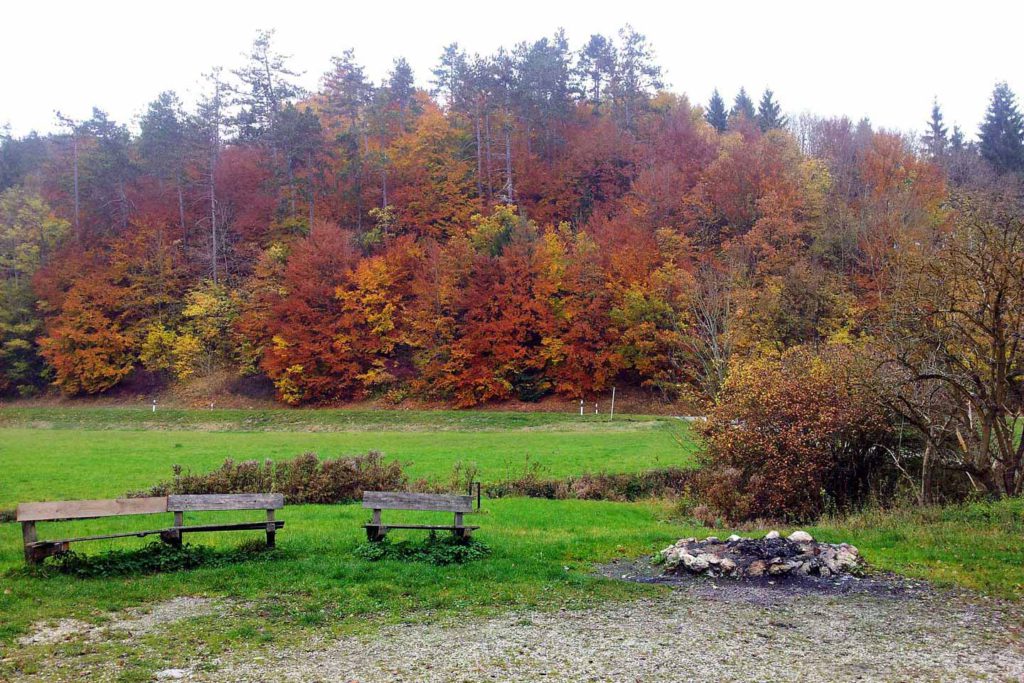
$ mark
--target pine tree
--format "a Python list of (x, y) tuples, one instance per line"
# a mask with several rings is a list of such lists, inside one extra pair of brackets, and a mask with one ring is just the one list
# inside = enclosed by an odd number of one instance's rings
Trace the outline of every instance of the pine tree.
[(730, 113), (730, 118), (744, 118), (749, 121), (754, 121), (756, 116), (753, 102), (747, 94), (745, 88), (741, 87), (739, 92), (736, 97)]
[(953, 152), (961, 152), (965, 150), (966, 144), (964, 135), (961, 129), (958, 125), (954, 125), (953, 131), (950, 140), (950, 147)]
[(763, 94), (759, 104), (756, 118), (760, 129), (764, 132), (773, 129), (782, 128), (787, 125), (787, 118), (781, 114), (781, 109), (779, 105), (773, 98), (773, 93), (770, 89), (766, 89)]
[(719, 92), (716, 87), (709, 101), (707, 110), (705, 114), (705, 119), (720, 133), (725, 131), (728, 123), (728, 115), (725, 108), (724, 102)]
[(929, 157), (934, 161), (941, 161), (945, 159), (948, 150), (947, 129), (943, 122), (943, 116), (939, 105), (936, 98), (933, 102), (931, 117), (929, 122), (927, 131), (922, 137), (922, 141)]
[(241, 139), (254, 141), (273, 134), (279, 113), (289, 101), (293, 101), (305, 95), (305, 91), (296, 81), (301, 74), (290, 69), (287, 63), (289, 56), (278, 53), (273, 48), (274, 30), (258, 32), (248, 56), (248, 62), (241, 68), (232, 72), (238, 81), (233, 87), (234, 97), (231, 103), (239, 109), (234, 121)]
[(617, 67), (617, 51), (611, 39), (599, 34), (593, 34), (587, 44), (578, 52), (576, 66), (574, 73), (577, 93), (596, 107), (600, 106), (608, 97), (607, 90), (614, 77)]
[(1017, 107), (1014, 94), (1004, 81), (995, 86), (985, 120), (980, 129), (980, 153), (999, 173), (1012, 172), (1024, 172), (1024, 118)]
[(388, 73), (386, 90), (389, 101), (398, 105), (404, 122), (405, 115), (414, 105), (415, 88), (414, 75), (410, 64), (403, 56), (394, 61), (392, 70)]
[(654, 60), (654, 54), (644, 35), (639, 33), (628, 24), (618, 31), (619, 41), (617, 66), (611, 88), (615, 110), (620, 114), (623, 126), (627, 129), (632, 129), (634, 120), (638, 112), (645, 107), (651, 94), (664, 86), (661, 76), (661, 68)]

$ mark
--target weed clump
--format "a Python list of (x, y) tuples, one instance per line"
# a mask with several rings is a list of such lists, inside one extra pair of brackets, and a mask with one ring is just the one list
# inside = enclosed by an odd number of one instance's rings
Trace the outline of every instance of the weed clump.
[(218, 567), (257, 559), (266, 560), (276, 555), (278, 551), (267, 547), (260, 541), (251, 541), (229, 550), (216, 550), (207, 546), (195, 546), (188, 544), (176, 548), (156, 541), (138, 549), (110, 551), (94, 555), (84, 555), (71, 551), (49, 558), (41, 565), (21, 568), (17, 571), (43, 577), (56, 574), (72, 575), (81, 578), (95, 578), (175, 572), (203, 567)]
[(432, 532), (424, 541), (406, 541), (392, 542), (386, 538), (377, 542), (360, 544), (355, 551), (355, 555), (362, 559), (371, 561), (392, 560), (410, 562), (421, 562), (441, 566), (464, 563), (484, 558), (492, 551), (484, 542), (472, 538), (462, 539), (454, 537), (440, 537)]

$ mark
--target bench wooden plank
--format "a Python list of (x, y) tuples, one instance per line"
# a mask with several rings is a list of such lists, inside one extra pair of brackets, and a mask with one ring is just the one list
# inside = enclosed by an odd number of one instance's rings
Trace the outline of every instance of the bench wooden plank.
[(190, 495), (172, 495), (167, 497), (167, 510), (176, 512), (193, 511), (227, 511), (231, 510), (280, 509), (284, 506), (283, 494), (279, 493), (269, 494), (212, 494)]
[(26, 544), (26, 546), (43, 546), (49, 544), (64, 544), (74, 542), (100, 540), (135, 537), (143, 537), (163, 533), (166, 529), (158, 529), (154, 530), (149, 530), (126, 532), (78, 537), (62, 539), (37, 541), (33, 543)]
[(200, 525), (173, 527), (170, 530), (184, 533), (241, 530), (267, 530), (269, 525), (273, 525), (274, 529), (280, 529), (285, 525), (285, 521), (279, 521), (267, 522), (264, 521), (252, 522)]
[(466, 512), (472, 512), (472, 496), (466, 495), (436, 494), (429, 494), (398, 492), (387, 492), (365, 491), (363, 495), (363, 507), (371, 509), (393, 509), (427, 511)]
[[(217, 524), (186, 526), (176, 526), (163, 529), (137, 531), (50, 540), (39, 541), (35, 540), (25, 543), (25, 547), (39, 547), (54, 544), (64, 544), (74, 542), (136, 537), (144, 537), (150, 535), (162, 534), (166, 532), (204, 532), (242, 530), (266, 530), (268, 522), (255, 522)], [(282, 528), (286, 522), (279, 520), (272, 522), (276, 530)]]
[(16, 515), (17, 521), (53, 521), (96, 518), (114, 516), (163, 513), (168, 511), (166, 496), (124, 499), (63, 501), (24, 503), (18, 505)]

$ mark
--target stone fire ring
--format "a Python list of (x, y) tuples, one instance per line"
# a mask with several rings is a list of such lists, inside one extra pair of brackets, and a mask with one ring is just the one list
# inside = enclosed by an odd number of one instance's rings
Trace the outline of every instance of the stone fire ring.
[(857, 548), (848, 544), (830, 544), (815, 542), (811, 535), (803, 531), (797, 531), (784, 538), (776, 531), (771, 531), (762, 538), (749, 538), (733, 535), (724, 541), (712, 536), (702, 541), (692, 538), (685, 538), (661, 551), (659, 555), (664, 564), (666, 573), (688, 573), (715, 576), (741, 577), (782, 576), (790, 574), (811, 575), (826, 577), (860, 572), (864, 564)]

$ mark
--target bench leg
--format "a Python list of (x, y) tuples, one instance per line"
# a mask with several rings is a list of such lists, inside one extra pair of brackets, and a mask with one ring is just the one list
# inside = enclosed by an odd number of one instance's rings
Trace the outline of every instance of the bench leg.
[(276, 540), (276, 536), (275, 513), (273, 509), (269, 509), (266, 511), (267, 515), (266, 538), (266, 545), (271, 548), (275, 547)]
[(180, 529), (183, 525), (183, 511), (174, 511), (174, 529), (163, 531), (160, 534), (161, 541), (174, 547), (180, 548), (182, 545), (182, 533)]
[(470, 538), (471, 533), (471, 529), (466, 528), (464, 525), (463, 513), (457, 512), (455, 515), (453, 535), (458, 539), (463, 540)]
[(179, 548), (182, 546), (182, 532), (178, 529), (168, 529), (160, 532), (159, 536), (161, 541), (166, 544)]
[(377, 542), (381, 541), (386, 537), (387, 529), (382, 525), (381, 514), (381, 509), (373, 509), (373, 512), (371, 524), (366, 527), (367, 537), (370, 542)]
[(25, 549), (26, 558), (26, 562), (31, 565), (36, 565), (41, 563), (48, 557), (57, 555), (68, 552), (69, 547), (69, 543), (65, 542), (42, 542)]
[(31, 521), (22, 522), (22, 529), (25, 561), (29, 564), (36, 564), (34, 548), (29, 546), (37, 541), (37, 534), (35, 522)]

